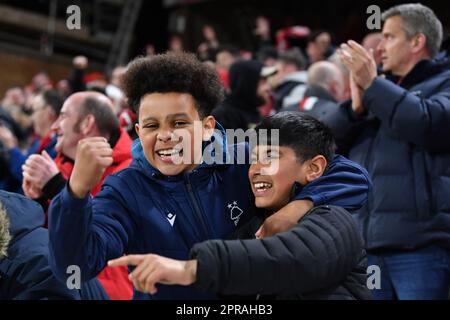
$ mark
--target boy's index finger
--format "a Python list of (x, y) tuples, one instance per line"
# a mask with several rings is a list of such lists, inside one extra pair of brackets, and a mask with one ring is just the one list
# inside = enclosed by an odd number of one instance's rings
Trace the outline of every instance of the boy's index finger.
[(113, 267), (122, 266), (126, 266), (130, 265), (135, 266), (139, 265), (143, 260), (144, 259), (144, 255), (127, 255), (129, 256), (124, 256), (116, 259), (110, 260), (108, 262), (108, 266)]

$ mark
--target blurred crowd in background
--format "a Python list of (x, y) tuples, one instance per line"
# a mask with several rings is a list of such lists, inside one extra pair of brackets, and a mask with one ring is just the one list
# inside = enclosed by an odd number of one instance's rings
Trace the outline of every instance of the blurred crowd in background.
[[(67, 180), (70, 175), (67, 165), (73, 166), (75, 144), (82, 138), (91, 134), (82, 122), (87, 114), (93, 114), (96, 129), (101, 135), (111, 137), (114, 130), (104, 129), (118, 125), (120, 132), (114, 142), (121, 141), (124, 133), (129, 136), (126, 143), (131, 147), (131, 140), (136, 138), (134, 126), (138, 117), (127, 102), (121, 79), (126, 70), (126, 65), (115, 66), (108, 75), (90, 66), (88, 58), (84, 56), (75, 56), (72, 62), (72, 70), (65, 79), (51, 80), (45, 69), (35, 75), (26, 86), (12, 87), (1, 93), (0, 112), (0, 189), (23, 194), (38, 201), (46, 211), (51, 198), (61, 189), (56, 182), (58, 175)], [(193, 53), (202, 61), (216, 70), (222, 82), (226, 95), (225, 100), (212, 112), (216, 119), (225, 129), (251, 129), (264, 118), (282, 111), (293, 111), (306, 112), (326, 122), (330, 113), (335, 111), (352, 98), (351, 74), (338, 51), (340, 44), (335, 41), (332, 30), (312, 30), (306, 26), (294, 26), (272, 31), (270, 19), (260, 15), (255, 21), (253, 33), (260, 43), (255, 51), (247, 51), (231, 43), (223, 43), (212, 25), (204, 25), (202, 29), (203, 41)], [(369, 32), (359, 44), (372, 55), (379, 74), (401, 86), (406, 75), (385, 72), (382, 64), (387, 64), (395, 52), (387, 51), (386, 43), (391, 35), (380, 32)], [(91, 108), (73, 112), (63, 105), (72, 94), (92, 90), (109, 98), (109, 111), (94, 102)], [(443, 177), (450, 166), (448, 161), (445, 168), (438, 174), (425, 170), (418, 181), (432, 194), (436, 192), (444, 194), (450, 189), (449, 180), (444, 184), (439, 184), (440, 192), (430, 177)], [(444, 34), (439, 52), (429, 55), (435, 61), (446, 61), (450, 54), (449, 37)], [(185, 51), (180, 35), (172, 35), (169, 40), (169, 51), (176, 52)], [(402, 184), (390, 181), (378, 187), (379, 180), (374, 179), (375, 191), (384, 199), (383, 188), (391, 189)], [(366, 166), (373, 179), (377, 177), (376, 161), (371, 161), (360, 163)], [(337, 151), (352, 158), (356, 150), (342, 143)], [(150, 59), (159, 53), (151, 43), (145, 47), (145, 54)], [(433, 157), (436, 153), (449, 154), (445, 145), (430, 151)], [(363, 140), (365, 134), (360, 129), (353, 137), (352, 141)], [(450, 113), (450, 105), (439, 102), (447, 118)], [(371, 129), (376, 117), (369, 112), (363, 115), (369, 118)], [(439, 241), (449, 238), (449, 230), (444, 228)], [(436, 202), (432, 210), (439, 210), (440, 205), (444, 206), (443, 212), (450, 207)], [(377, 121), (372, 130), (382, 130), (384, 125)], [(366, 156), (374, 159), (384, 151), (377, 149), (377, 155), (371, 154)], [(376, 138), (371, 146), (378, 146), (382, 138)], [(413, 138), (407, 138), (404, 145), (416, 142)], [(450, 70), (450, 64), (441, 64), (443, 70)], [(426, 241), (411, 249), (431, 244)], [(387, 142), (385, 150), (391, 152), (391, 146)], [(449, 281), (449, 272), (445, 277), (442, 282)], [(378, 202), (370, 210), (377, 210)], [(427, 161), (433, 161), (426, 152)], [(130, 153), (124, 160), (131, 160)], [(415, 130), (413, 122), (409, 130)], [(405, 90), (414, 87), (405, 85)], [(425, 130), (440, 130), (436, 127)], [(395, 223), (402, 224), (399, 218)], [(126, 298), (130, 298), (128, 291)]]

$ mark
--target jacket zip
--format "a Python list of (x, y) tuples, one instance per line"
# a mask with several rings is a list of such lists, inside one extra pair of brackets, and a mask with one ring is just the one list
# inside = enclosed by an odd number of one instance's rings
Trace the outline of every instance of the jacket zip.
[(201, 223), (203, 231), (205, 236), (205, 240), (210, 239), (208, 230), (207, 225), (204, 218), (202, 213), (198, 202), (195, 196), (189, 176), (190, 175), (186, 175), (186, 186), (191, 202), (193, 205), (194, 211)]
[[(369, 247), (369, 239), (368, 230), (371, 218), (371, 206), (370, 193), (369, 196), (367, 200), (366, 209), (366, 219), (364, 219), (363, 224), (363, 236), (366, 242), (366, 247)], [(369, 157), (373, 150), (374, 145), (376, 137), (371, 141), (364, 160), (364, 165), (370, 176), (369, 165)]]

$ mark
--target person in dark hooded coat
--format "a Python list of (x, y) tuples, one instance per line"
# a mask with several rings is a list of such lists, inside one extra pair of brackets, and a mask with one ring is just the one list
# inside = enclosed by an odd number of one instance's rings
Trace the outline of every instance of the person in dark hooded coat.
[(264, 100), (258, 96), (257, 92), (261, 71), (263, 66), (260, 62), (249, 60), (241, 60), (232, 65), (229, 72), (229, 77), (230, 93), (225, 99), (223, 103), (213, 110), (212, 114), (219, 123), (226, 129), (241, 129), (246, 130), (254, 127), (261, 121), (261, 116), (258, 108), (264, 104)]
[(62, 299), (67, 300), (80, 299), (80, 290), (71, 290), (63, 283), (59, 282), (53, 274), (48, 263), (48, 231), (42, 227), (44, 220), (44, 214), (39, 204), (21, 195), (7, 192), (0, 190), (0, 300), (11, 300)]
[(44, 223), (44, 212), (39, 204), (21, 195), (0, 190), (0, 300), (108, 300), (106, 293), (96, 278), (82, 285), (77, 290), (76, 281), (70, 283), (75, 287), (70, 289), (67, 284), (59, 281), (51, 271), (48, 258), (49, 252), (48, 244), (49, 240), (48, 230), (42, 227)]

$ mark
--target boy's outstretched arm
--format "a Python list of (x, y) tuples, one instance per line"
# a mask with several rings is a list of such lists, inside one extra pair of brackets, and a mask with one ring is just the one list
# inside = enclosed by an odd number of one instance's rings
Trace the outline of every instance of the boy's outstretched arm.
[(141, 255), (130, 255), (121, 257), (108, 262), (108, 266), (112, 267), (123, 266), (137, 266), (129, 276), (136, 290), (145, 293), (155, 294), (157, 290), (156, 284), (159, 283), (169, 285), (191, 285), (196, 281), (197, 271), (197, 260), (194, 259), (186, 261), (173, 259), (153, 254), (145, 254)]
[(350, 211), (359, 209), (366, 203), (372, 184), (368, 173), (363, 167), (352, 161), (342, 156), (335, 156), (326, 173), (319, 178), (306, 185), (293, 199), (293, 201), (277, 212), (268, 217), (255, 235), (260, 238), (273, 235), (280, 232), (288, 230), (295, 226), (302, 217), (313, 207), (321, 205), (333, 205), (342, 207)]
[[(130, 192), (123, 196), (127, 190), (120, 178), (113, 176), (107, 177), (100, 193), (96, 195), (95, 199), (91, 199), (89, 192), (100, 180), (105, 170), (112, 162), (112, 151), (104, 138), (84, 138), (78, 145), (74, 169), (68, 184), (53, 201), (49, 209), (49, 225), (50, 251), (49, 260), (52, 270), (57, 278), (65, 283), (74, 270), (79, 270), (82, 282), (87, 281), (94, 277), (105, 267), (107, 260), (121, 255), (125, 252), (130, 236), (135, 234), (135, 227), (130, 218), (127, 209), (127, 201), (133, 201), (133, 194)], [(124, 192), (119, 193), (118, 189)]]

